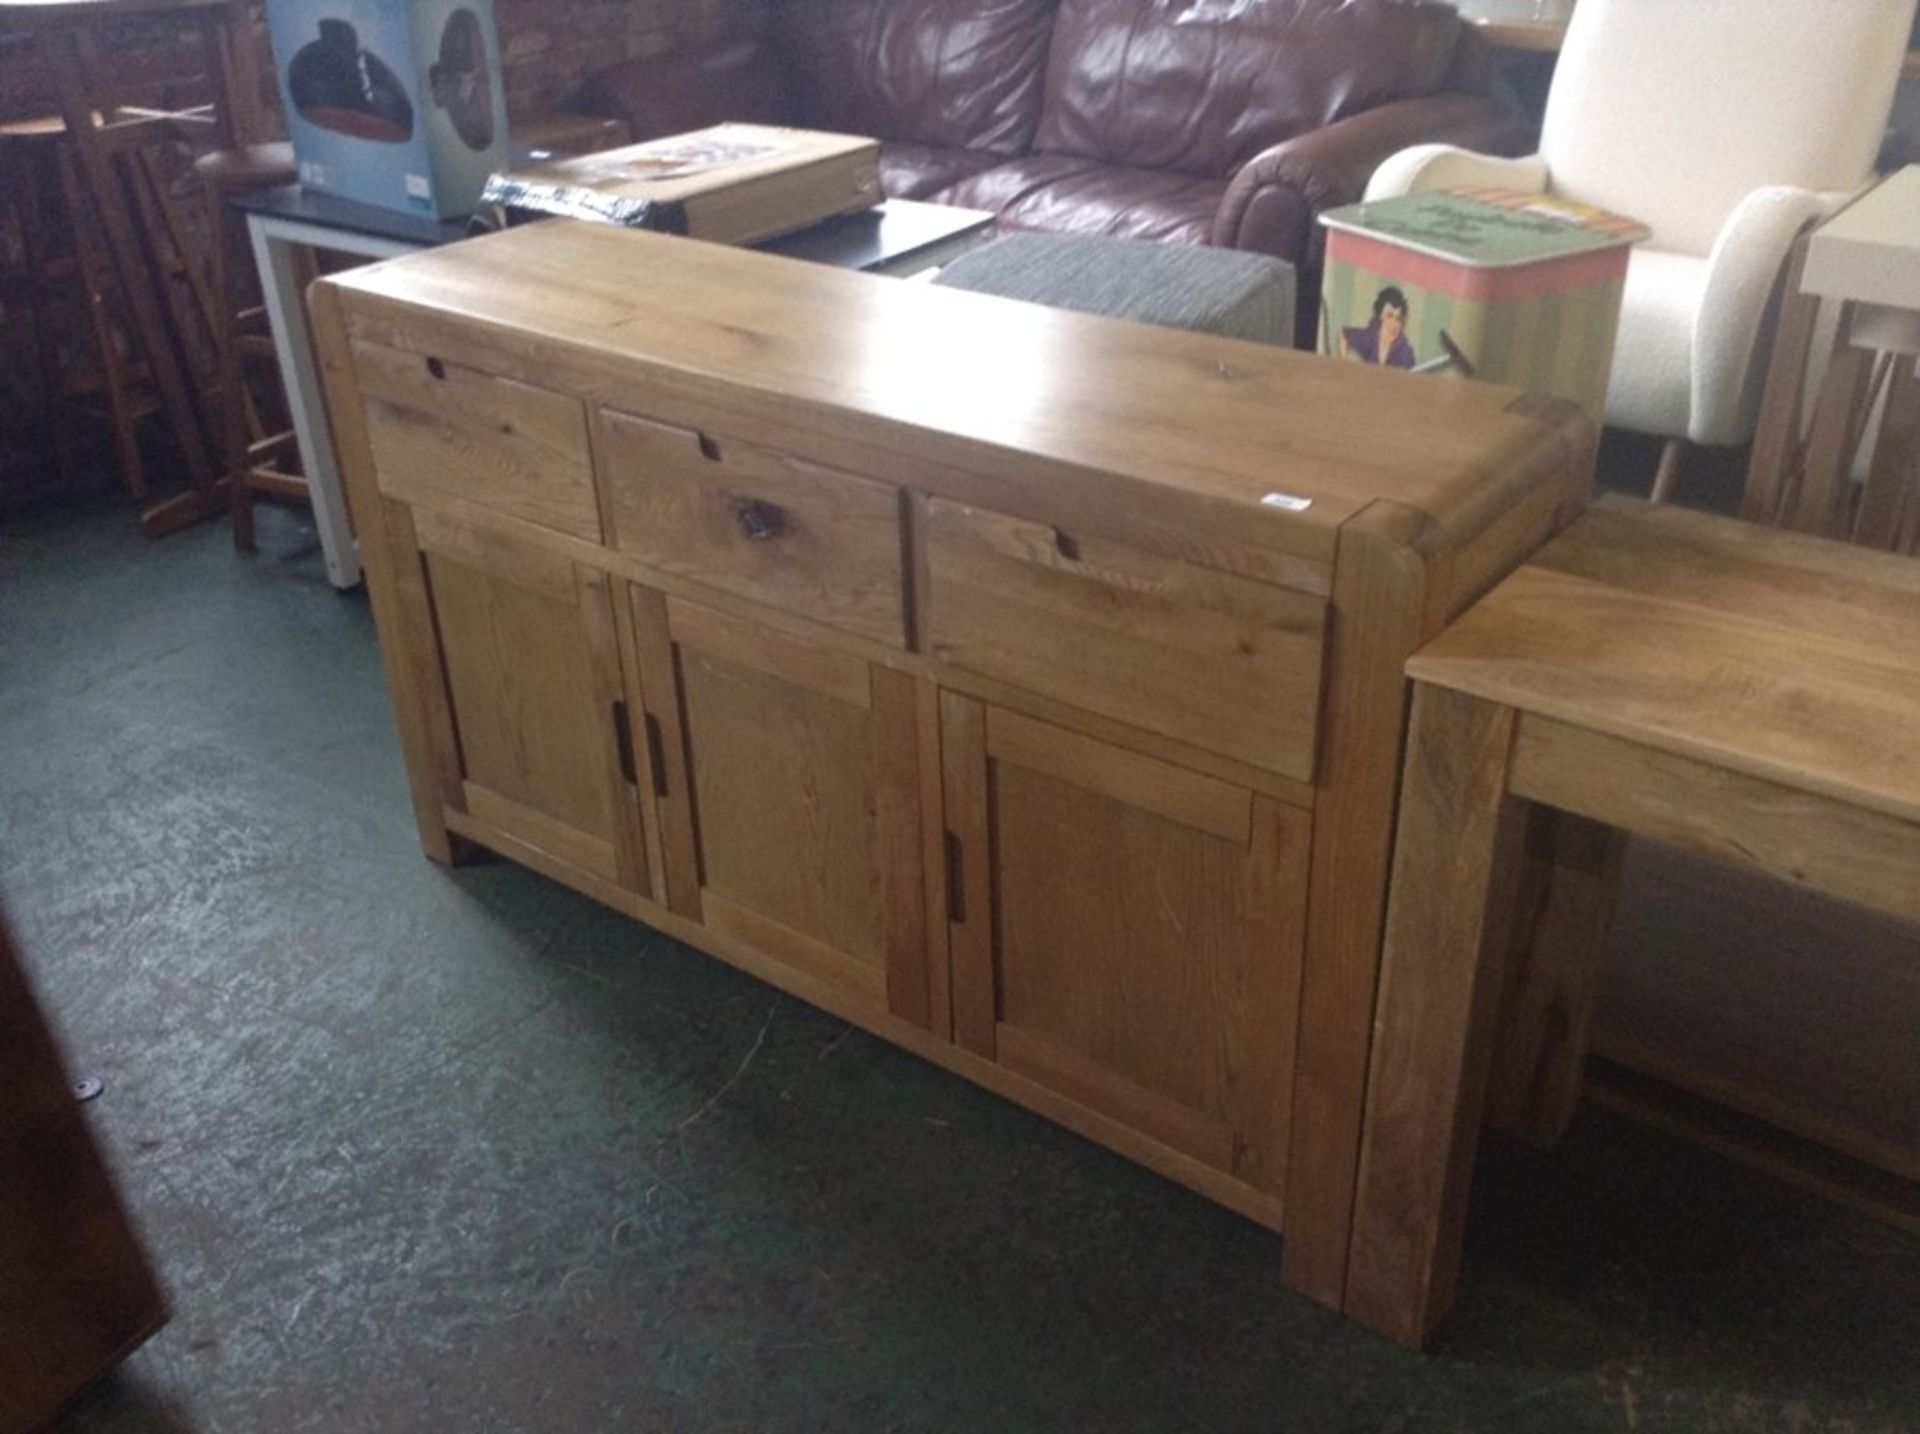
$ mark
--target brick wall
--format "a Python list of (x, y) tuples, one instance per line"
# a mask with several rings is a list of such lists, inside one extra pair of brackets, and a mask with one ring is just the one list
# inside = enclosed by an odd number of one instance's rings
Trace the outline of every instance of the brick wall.
[[(501, 34), (510, 115), (523, 118), (567, 107), (593, 70), (632, 57), (655, 55), (678, 46), (752, 32), (761, 24), (768, 0), (494, 0)], [(37, 489), (48, 475), (44, 386), (38, 373), (37, 344), (26, 318), (28, 306), (19, 273), (20, 243), (9, 195), (0, 195), (0, 508), (24, 487)], [(114, 29), (108, 53), (129, 101), (159, 107), (186, 107), (206, 97), (197, 44), (179, 42), (167, 27), (135, 22)], [(54, 106), (31, 46), (0, 35), (0, 121), (48, 113)], [(262, 75), (263, 92), (277, 105), (277, 89), (270, 72)], [(260, 48), (264, 60), (268, 54), (263, 29)]]
[(527, 115), (566, 107), (588, 73), (620, 60), (657, 54), (683, 45), (755, 31), (764, 18), (765, 0), (558, 0), (495, 0), (502, 42), (510, 114)]

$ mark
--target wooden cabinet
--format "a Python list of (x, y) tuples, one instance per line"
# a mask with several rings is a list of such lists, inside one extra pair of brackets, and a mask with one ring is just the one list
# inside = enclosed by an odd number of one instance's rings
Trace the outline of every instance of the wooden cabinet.
[(641, 772), (633, 733), (634, 704), (621, 661), (611, 580), (604, 574), (508, 534), (454, 518), (428, 507), (417, 510), (389, 508), (390, 524), (413, 549), (407, 584), (423, 658), (443, 680), (448, 735), (439, 752), (447, 820), (463, 835), (491, 846), (506, 837), (595, 880), (644, 895), (654, 890), (642, 808)]
[(637, 586), (631, 591), (637, 661), (648, 696), (646, 723), (663, 771), (660, 794), (673, 911), (754, 948), (862, 1005), (922, 1024), (928, 1021), (928, 958), (921, 861), (921, 781), (914, 678), (847, 653)]
[(1284, 1174), (1310, 831), (1308, 816), (1263, 795), (959, 695), (946, 692), (941, 701), (945, 801), (955, 892), (950, 911), (955, 1036), (964, 1046), (1264, 1192), (1279, 1192)]
[(1411, 652), (1582, 507), (1594, 432), (1571, 404), (793, 264), (609, 227), (552, 223), (323, 280), (313, 297), (336, 434), (362, 531), (424, 848), (451, 859), (461, 836), (536, 867), (1286, 1232), (1285, 1278), (1322, 1302), (1342, 1304)]
[(1327, 605), (1323, 598), (1148, 552), (1090, 534), (934, 499), (927, 504), (928, 587), (922, 621), (931, 653), (947, 662), (1292, 778), (1312, 780), (1320, 702)]

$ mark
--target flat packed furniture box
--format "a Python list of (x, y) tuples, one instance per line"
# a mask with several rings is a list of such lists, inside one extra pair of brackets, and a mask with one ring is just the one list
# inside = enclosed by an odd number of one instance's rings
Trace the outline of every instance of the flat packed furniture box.
[(724, 243), (751, 244), (881, 204), (878, 141), (855, 136), (735, 123), (608, 151), (530, 166), (493, 176), (482, 195), (484, 203), (500, 206), (510, 218), (552, 216), (597, 220)]
[(1320, 352), (1346, 360), (1429, 372), (1448, 371), (1572, 399), (1599, 423), (1603, 418), (1631, 247), (1651, 232), (1637, 221), (1551, 198), (1493, 189), (1466, 189), (1396, 197), (1337, 209), (1321, 216), (1327, 233)]
[(1410, 652), (1584, 507), (1595, 431), (1570, 404), (1325, 362), (1290, 351), (870, 277), (611, 226), (557, 220), (362, 269), (318, 285), (313, 294), (333, 423), (354, 501), (424, 849), (444, 862), (477, 844), (523, 863), (1052, 1118), (1285, 1234), (1287, 1280), (1330, 1306), (1342, 1301)]

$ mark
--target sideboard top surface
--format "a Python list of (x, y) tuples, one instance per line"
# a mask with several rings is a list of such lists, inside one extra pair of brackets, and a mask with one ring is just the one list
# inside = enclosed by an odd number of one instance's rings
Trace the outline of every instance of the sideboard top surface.
[(1050, 500), (1140, 504), (1157, 522), (1191, 524), (1198, 538), (1331, 560), (1339, 527), (1374, 502), (1388, 502), (1426, 519), (1420, 542), (1434, 550), (1466, 542), (1539, 481), (1561, 481), (1591, 433), (1570, 409), (1498, 386), (1371, 370), (1279, 348), (1138, 325), (608, 226), (567, 221), (534, 225), (355, 270), (333, 279), (355, 336), (424, 351), (439, 344), (511, 366), (516, 376), (695, 426), (716, 412), (776, 428), (783, 444), (823, 461), (880, 460), (928, 491), (947, 491), (942, 474), (984, 474), (1014, 490), (1043, 484)]

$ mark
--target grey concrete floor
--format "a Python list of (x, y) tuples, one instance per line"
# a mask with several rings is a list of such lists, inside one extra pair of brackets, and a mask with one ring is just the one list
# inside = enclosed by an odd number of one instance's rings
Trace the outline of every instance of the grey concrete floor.
[(12, 523), (0, 532), (0, 885), (32, 971), (77, 1063), (107, 1082), (91, 1114), (173, 1294), (174, 1322), (68, 1418), (68, 1430), (1888, 1431), (1920, 1428), (1920, 1243), (1634, 1126), (1589, 1113), (1553, 1157), (1494, 1147), (1482, 1162), (1461, 1303), (1434, 1352), (1407, 1354), (1284, 1291), (1276, 1236), (539, 877), (500, 862), (447, 873), (418, 856), (366, 601), (327, 589), (305, 525), (267, 513), (261, 557), (236, 558), (220, 525), (149, 544), (113, 505)]

